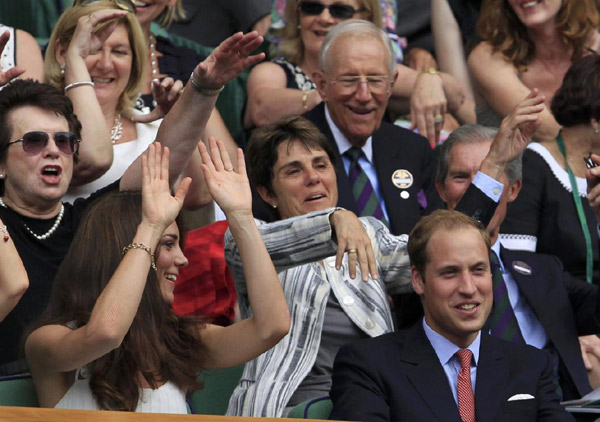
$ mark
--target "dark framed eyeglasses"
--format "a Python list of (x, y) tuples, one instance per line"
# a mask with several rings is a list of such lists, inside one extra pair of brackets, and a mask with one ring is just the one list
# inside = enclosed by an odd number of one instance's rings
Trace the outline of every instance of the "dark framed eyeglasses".
[[(121, 9), (136, 14), (136, 7), (134, 3), (130, 0), (109, 0), (114, 3)], [(94, 4), (103, 0), (76, 0), (73, 2), (73, 6), (82, 6)]]
[(299, 9), (304, 15), (317, 16), (321, 14), (324, 9), (328, 9), (330, 16), (336, 19), (350, 19), (357, 13), (365, 11), (367, 10), (365, 8), (355, 9), (351, 6), (346, 4), (336, 3), (328, 6), (316, 1), (303, 1), (299, 3)]
[[(6, 147), (20, 142), (25, 153), (34, 155), (40, 153), (48, 144), (50, 135), (48, 133), (40, 131), (32, 131), (24, 134), (22, 138), (8, 143)], [(79, 141), (73, 132), (54, 132), (53, 137), (54, 141), (58, 149), (63, 153), (67, 155), (72, 155), (78, 151)]]

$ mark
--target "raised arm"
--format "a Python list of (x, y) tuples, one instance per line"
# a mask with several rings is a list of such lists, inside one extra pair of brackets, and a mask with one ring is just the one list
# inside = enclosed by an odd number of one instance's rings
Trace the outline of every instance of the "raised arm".
[(29, 286), (29, 281), (28, 276), (8, 230), (0, 218), (0, 320), (1, 322), (16, 305)]
[[(195, 68), (180, 98), (165, 117), (157, 134), (157, 140), (171, 150), (170, 179), (173, 184), (186, 168), (201, 137), (217, 100), (219, 89), (248, 67), (261, 61), (264, 57), (264, 53), (252, 56), (248, 55), (262, 43), (262, 39), (255, 31), (247, 34), (237, 33), (225, 40), (202, 62)], [(121, 180), (120, 186), (121, 190), (134, 189), (140, 185), (139, 172), (140, 161), (138, 158), (128, 169)], [(192, 184), (204, 183), (204, 180), (194, 180)]]
[[(151, 263), (150, 253), (140, 248), (133, 248), (128, 250), (94, 305), (88, 323), (74, 330), (61, 325), (48, 325), (35, 330), (26, 340), (25, 352), (37, 385), (42, 385), (45, 377), (79, 368), (120, 346), (136, 314), (143, 293)], [(190, 180), (182, 181), (175, 196), (171, 196), (168, 180), (169, 153), (167, 148), (162, 155), (159, 144), (149, 146), (148, 153), (142, 157), (143, 178), (142, 191), (142, 218), (132, 242), (146, 246), (153, 254), (163, 232), (175, 219), (182, 205)], [(54, 406), (60, 397), (55, 397), (54, 393), (37, 388), (41, 405)], [(73, 282), (85, 283), (84, 279)]]
[[(111, 166), (113, 158), (113, 148), (105, 117), (96, 96), (93, 84), (71, 85), (81, 82), (91, 83), (92, 79), (85, 63), (85, 58), (98, 52), (117, 25), (116, 19), (124, 16), (128, 13), (123, 10), (111, 10), (98, 11), (79, 19), (73, 36), (69, 45), (60, 45), (57, 40), (55, 59), (48, 56), (46, 60), (55, 60), (64, 65), (64, 77), (65, 93), (72, 101), (75, 113), (82, 124), (82, 137), (78, 153), (79, 159), (75, 166), (72, 185), (77, 186), (97, 179)], [(99, 32), (94, 32), (97, 26), (107, 22), (112, 22)]]
[[(21, 66), (15, 66), (9, 69), (0, 69), (0, 86), (3, 86), (9, 82), (13, 79), (23, 74), (27, 70)], [(10, 38), (10, 31), (6, 31), (0, 35), (0, 53), (1, 55), (6, 45)]]
[(44, 66), (42, 54), (39, 45), (33, 36), (27, 32), (19, 29), (16, 29), (16, 64), (25, 69), (22, 78), (31, 78), (42, 82), (44, 78)]
[(255, 126), (264, 126), (285, 115), (300, 115), (312, 109), (322, 101), (319, 93), (315, 90), (309, 91), (287, 88), (287, 80), (285, 72), (280, 66), (274, 63), (266, 62), (258, 65), (251, 71), (247, 83), (248, 101), (244, 119), (244, 127), (249, 128)]
[(222, 142), (210, 140), (210, 155), (204, 144), (200, 143), (199, 147), (203, 163), (202, 167), (210, 193), (226, 215), (231, 230), (239, 249), (248, 289), (248, 296), (254, 312), (252, 317), (228, 327), (223, 327), (209, 324), (201, 331), (203, 343), (206, 348), (206, 368), (213, 368), (233, 366), (253, 359), (275, 345), (289, 331), (290, 319), (288, 307), (275, 269), (257, 228), (251, 210), (251, 194), (242, 152), (238, 149), (237, 158), (238, 171), (235, 170)]
[[(482, 42), (472, 51), (468, 58), (468, 66), (474, 81), (476, 90), (480, 93), (489, 106), (502, 117), (507, 116), (531, 90), (518, 78), (517, 69), (502, 56), (501, 52), (493, 52), (490, 43)], [(559, 131), (560, 127), (550, 112), (546, 109), (540, 114), (541, 122), (533, 137), (537, 141), (553, 141)]]
[(447, 0), (431, 0), (431, 14), (432, 18), (431, 23), (435, 46), (436, 55), (441, 71), (446, 72), (456, 78), (462, 85), (466, 101), (471, 101), (474, 105), (474, 96), (469, 73), (467, 65), (463, 42), (459, 26)]

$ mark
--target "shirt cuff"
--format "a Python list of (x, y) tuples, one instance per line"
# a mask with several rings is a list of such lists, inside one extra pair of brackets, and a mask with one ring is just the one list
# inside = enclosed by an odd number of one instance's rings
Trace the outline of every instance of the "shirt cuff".
[(473, 184), (495, 202), (498, 203), (501, 196), (504, 188), (503, 184), (482, 172), (478, 171), (472, 181), (472, 185)]

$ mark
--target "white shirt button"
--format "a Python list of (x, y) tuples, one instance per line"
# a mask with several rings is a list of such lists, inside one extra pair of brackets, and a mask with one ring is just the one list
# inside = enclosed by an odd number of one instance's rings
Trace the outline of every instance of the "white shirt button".
[(349, 296), (345, 296), (343, 299), (343, 304), (348, 305), (353, 305), (355, 301), (353, 297)]
[(371, 329), (375, 328), (375, 323), (374, 325), (373, 321), (369, 318), (368, 317), (365, 323), (366, 328), (370, 330)]

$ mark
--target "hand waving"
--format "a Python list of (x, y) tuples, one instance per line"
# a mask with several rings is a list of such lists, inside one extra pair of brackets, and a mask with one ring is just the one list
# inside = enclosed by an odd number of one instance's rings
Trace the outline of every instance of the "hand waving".
[(198, 146), (202, 161), (202, 170), (210, 193), (214, 199), (228, 217), (234, 211), (241, 211), (247, 213), (251, 213), (252, 204), (251, 193), (242, 150), (238, 148), (237, 153), (237, 164), (238, 172), (235, 171), (228, 154), (222, 141), (209, 137), (210, 154), (205, 145), (201, 141)]
[(249, 56), (263, 41), (263, 37), (259, 36), (257, 32), (254, 31), (246, 34), (237, 33), (228, 38), (224, 41), (202, 62), (195, 69), (192, 76), (197, 84), (204, 88), (216, 88), (224, 85), (236, 77), (247, 68), (263, 60), (266, 54), (262, 53), (253, 56)]
[(163, 80), (156, 79), (152, 80), (151, 87), (154, 99), (157, 103), (157, 105), (149, 114), (134, 115), (131, 119), (132, 121), (142, 123), (149, 123), (164, 117), (170, 110), (182, 94), (184, 84), (179, 80), (176, 81), (172, 78), (166, 76)]
[[(106, 40), (114, 30), (118, 22), (116, 19), (126, 16), (128, 12), (124, 10), (118, 10), (108, 9), (97, 11), (87, 16), (83, 16), (79, 18), (75, 32), (69, 46), (69, 50), (76, 52), (80, 56), (84, 58), (99, 51)], [(107, 22), (113, 20), (99, 32), (93, 32), (98, 25)]]
[[(13, 79), (19, 76), (24, 73), (26, 69), (20, 66), (16, 66), (6, 70), (0, 68), (0, 86), (3, 86), (9, 82)], [(6, 45), (10, 38), (10, 31), (5, 31), (0, 37), (0, 55), (1, 55)]]
[(150, 145), (147, 151), (142, 157), (142, 221), (147, 223), (150, 227), (155, 227), (161, 232), (173, 222), (179, 213), (191, 182), (189, 177), (182, 180), (174, 196), (171, 195), (169, 184), (169, 150), (166, 146), (163, 152), (160, 143), (155, 143)]

